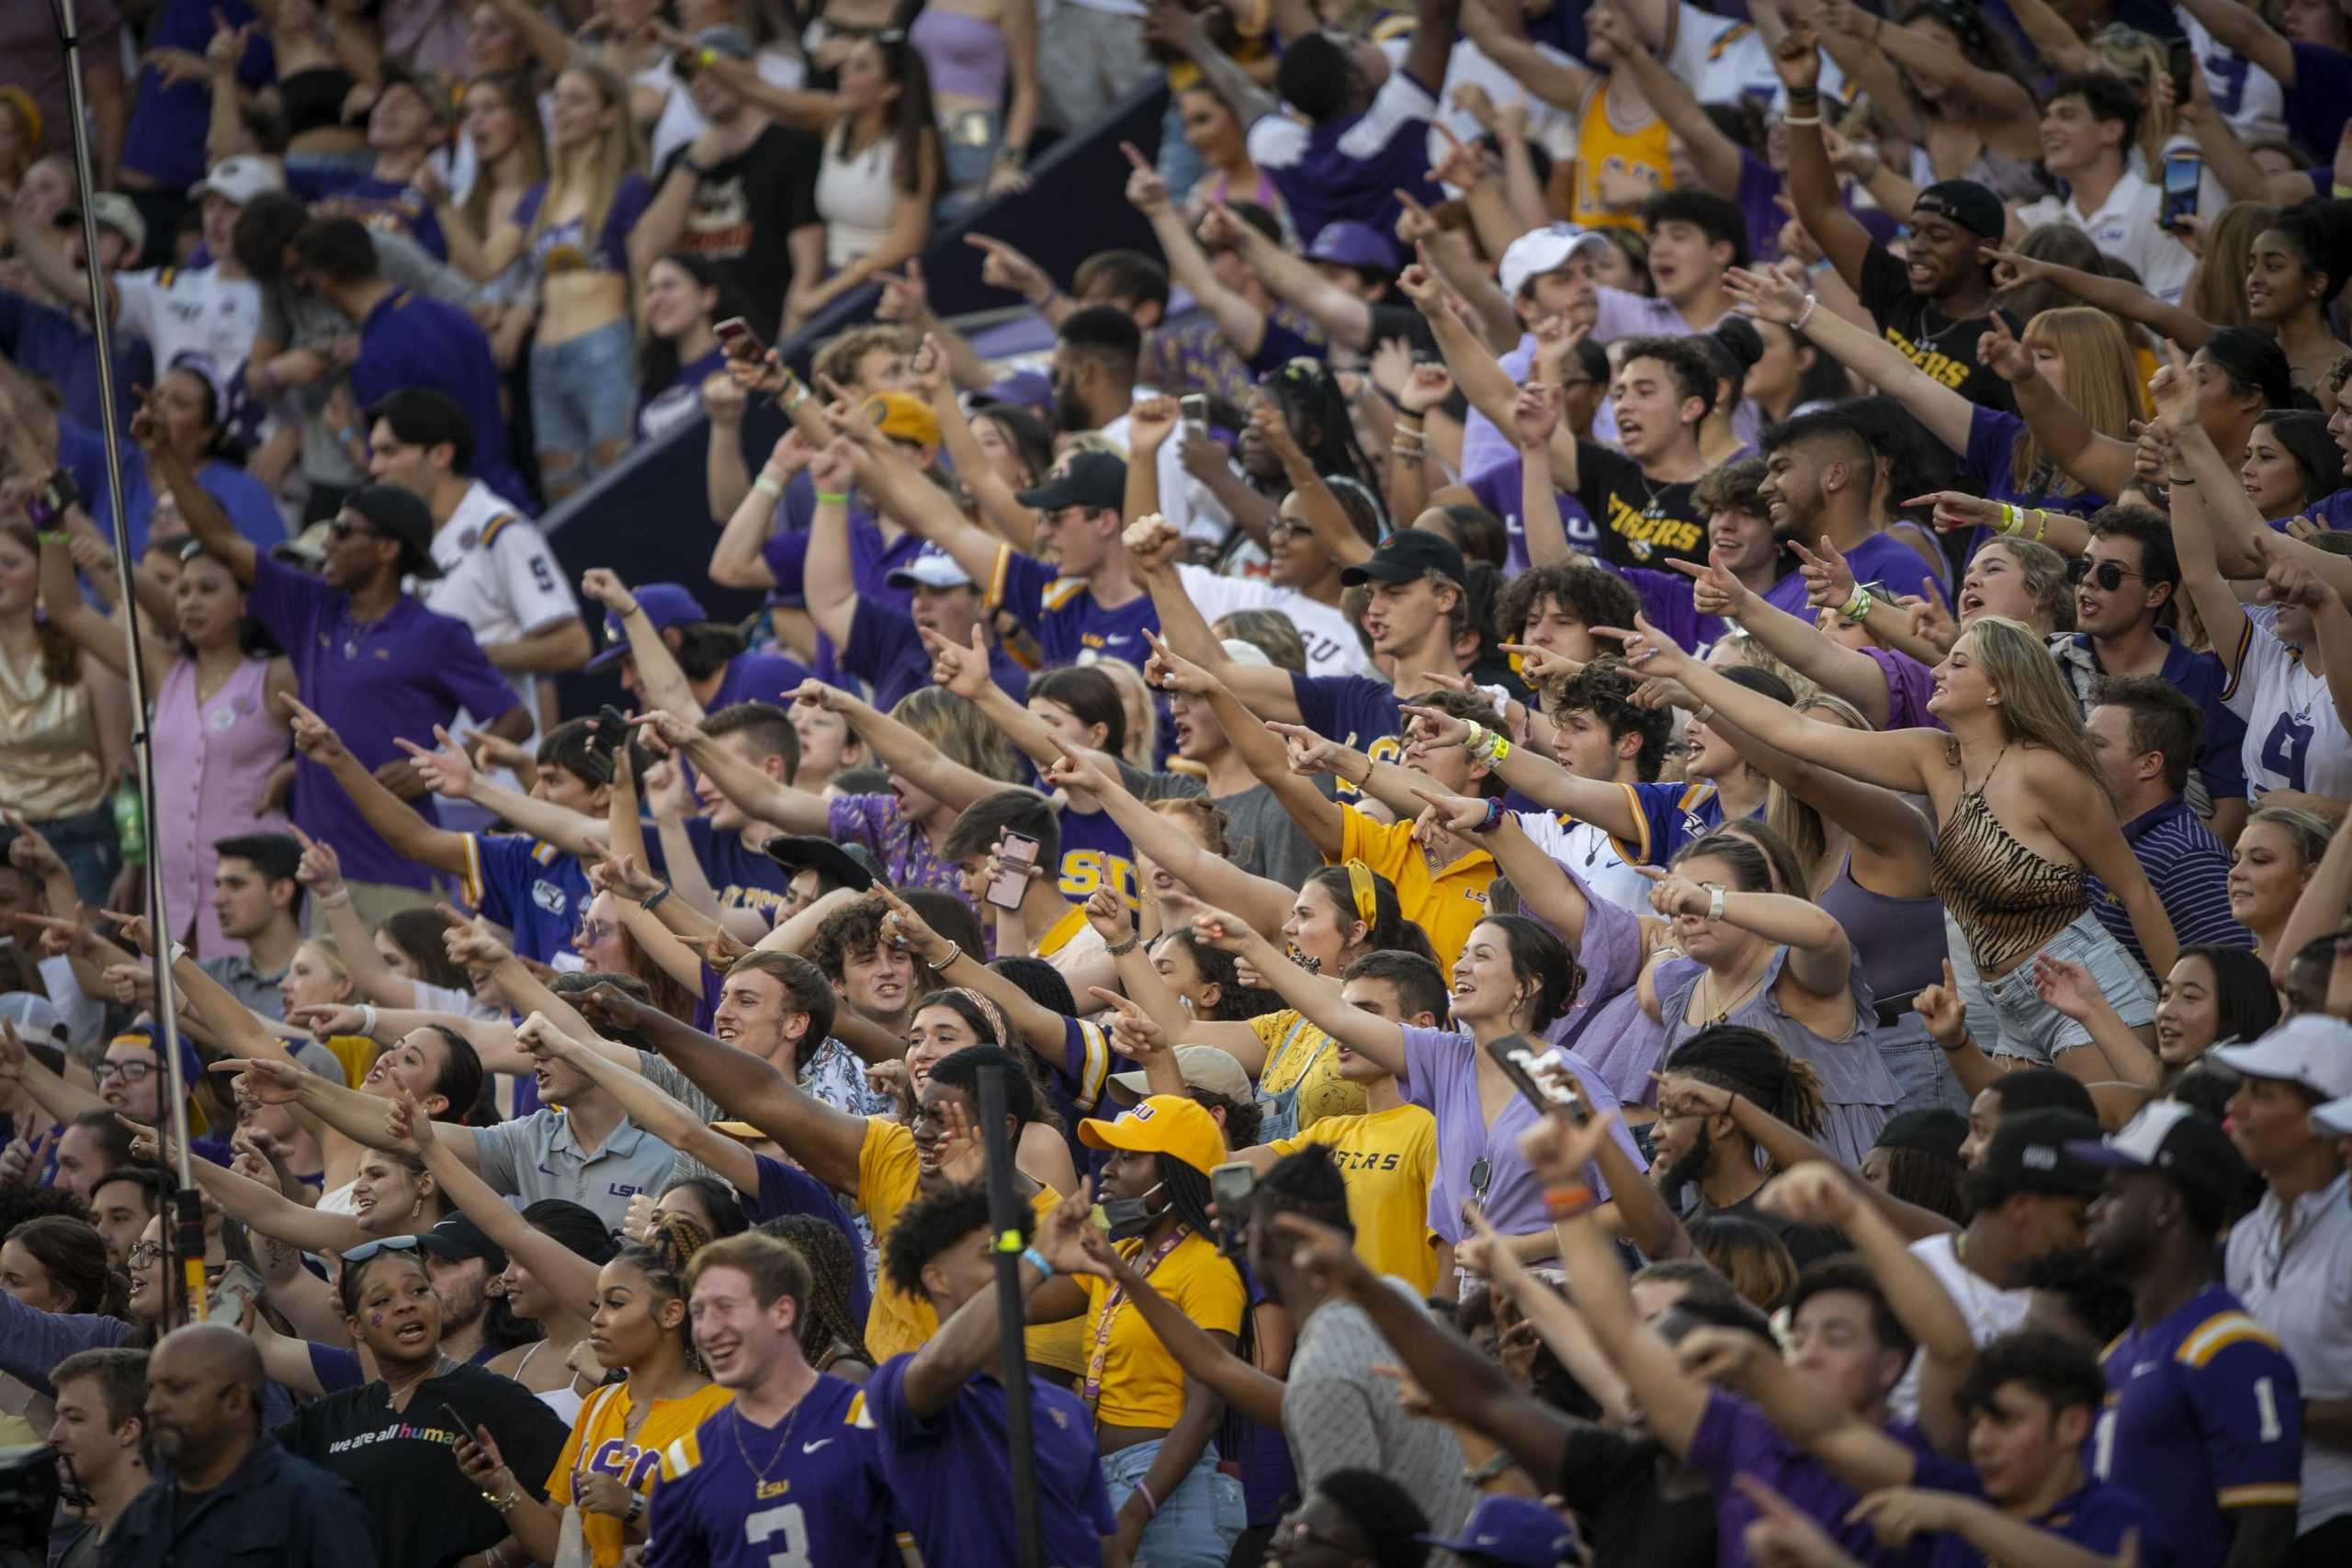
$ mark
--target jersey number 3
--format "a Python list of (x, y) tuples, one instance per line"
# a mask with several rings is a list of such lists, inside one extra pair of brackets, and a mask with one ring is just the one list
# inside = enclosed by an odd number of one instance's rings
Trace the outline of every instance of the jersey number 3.
[(745, 1520), (746, 1538), (750, 1543), (758, 1544), (781, 1535), (783, 1550), (769, 1554), (769, 1568), (812, 1568), (808, 1532), (800, 1506), (794, 1503), (752, 1514)]

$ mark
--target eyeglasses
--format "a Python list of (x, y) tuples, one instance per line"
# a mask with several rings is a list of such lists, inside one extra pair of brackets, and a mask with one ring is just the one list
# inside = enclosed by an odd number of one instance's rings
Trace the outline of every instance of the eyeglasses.
[(142, 1241), (134, 1244), (127, 1249), (125, 1257), (126, 1263), (130, 1269), (136, 1270), (160, 1261), (164, 1250), (160, 1242)]
[(369, 1241), (341, 1254), (342, 1261), (347, 1265), (362, 1264), (384, 1251), (410, 1252), (423, 1247), (423, 1238), (413, 1234), (383, 1237)]
[(143, 1081), (157, 1070), (155, 1063), (133, 1059), (119, 1062), (101, 1061), (92, 1068), (94, 1081), (102, 1086), (111, 1077), (119, 1076), (126, 1085), (134, 1085)]
[(579, 929), (579, 940), (584, 943), (594, 943), (608, 941), (614, 936), (617, 928), (614, 923), (593, 919), (582, 919)]
[(2079, 584), (2086, 580), (2096, 584), (2101, 591), (2112, 592), (2120, 589), (2127, 578), (2146, 581), (2143, 573), (2121, 567), (2118, 562), (2108, 560), (2092, 563), (2086, 558), (2076, 557), (2069, 562), (2069, 574), (2072, 581)]

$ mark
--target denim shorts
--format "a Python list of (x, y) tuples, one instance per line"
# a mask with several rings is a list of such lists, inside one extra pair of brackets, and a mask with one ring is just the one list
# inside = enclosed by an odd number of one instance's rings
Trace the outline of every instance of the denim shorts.
[(2058, 1054), (2092, 1043), (2088, 1029), (2041, 1000), (2034, 987), (2034, 957), (2044, 955), (2083, 965), (2125, 1024), (2137, 1028), (2152, 1023), (2155, 1008), (2154, 987), (2143, 969), (2087, 910), (2046, 944), (1998, 979), (1981, 982), (1998, 1019), (1998, 1038), (1984, 1047), (1995, 1057), (2021, 1058), (2040, 1066), (2051, 1066)]
[[(1246, 1524), (1247, 1512), (1240, 1481), (1219, 1471), (1216, 1444), (1210, 1442), (1191, 1472), (1160, 1504), (1142, 1533), (1134, 1568), (1223, 1568)], [(1162, 1442), (1151, 1439), (1102, 1456), (1099, 1464), (1112, 1509), (1115, 1512), (1149, 1472)]]
[(1000, 111), (975, 109), (957, 112), (944, 137), (944, 166), (947, 190), (958, 194), (977, 192), (989, 178), (1002, 139), (1003, 117)]
[(1878, 1025), (1869, 1035), (1901, 1093), (1894, 1112), (1928, 1109), (1948, 1109), (1965, 1114), (1970, 1098), (1961, 1087), (1947, 1056), (1928, 1033), (1925, 1022), (1916, 1012), (1905, 1011), (1893, 1023)]
[(598, 470), (594, 449), (599, 443), (626, 442), (631, 434), (638, 383), (635, 330), (626, 317), (593, 331), (556, 344), (535, 344), (530, 355), (530, 391), (536, 446), (540, 452), (579, 454), (578, 477), (585, 479)]

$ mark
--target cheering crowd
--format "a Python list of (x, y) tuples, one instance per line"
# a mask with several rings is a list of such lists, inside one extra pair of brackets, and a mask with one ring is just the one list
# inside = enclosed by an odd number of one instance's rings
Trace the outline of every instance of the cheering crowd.
[[(2352, 1547), (2352, 2), (1719, 0), (81, 0), (85, 189), (52, 17), (19, 4), (0, 21), (0, 1428), (62, 1493), (0, 1485), (0, 1534), (71, 1568), (690, 1568), (1023, 1563), (1078, 1566), (2341, 1568)], [(1129, 144), (1125, 197), (1157, 250), (1100, 250), (1058, 276), (986, 204), (1059, 176), (1031, 155), (1166, 79), (1158, 152)], [(657, 516), (676, 578), (631, 583), (566, 538), (595, 480), (650, 441), (700, 452), (708, 528)], [(934, 311), (921, 264), (933, 225), (978, 209), (980, 272), (1051, 352), (1001, 357)], [(840, 316), (803, 371), (768, 345)], [(1074, 218), (1108, 193), (1041, 185)]]

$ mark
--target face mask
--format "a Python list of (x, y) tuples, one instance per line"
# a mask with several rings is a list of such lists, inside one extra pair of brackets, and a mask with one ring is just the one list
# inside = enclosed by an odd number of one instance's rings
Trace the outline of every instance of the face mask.
[(1150, 1198), (1161, 1191), (1163, 1184), (1158, 1184), (1140, 1197), (1106, 1200), (1100, 1204), (1112, 1238), (1115, 1241), (1136, 1238), (1148, 1230), (1160, 1213), (1150, 1208)]

